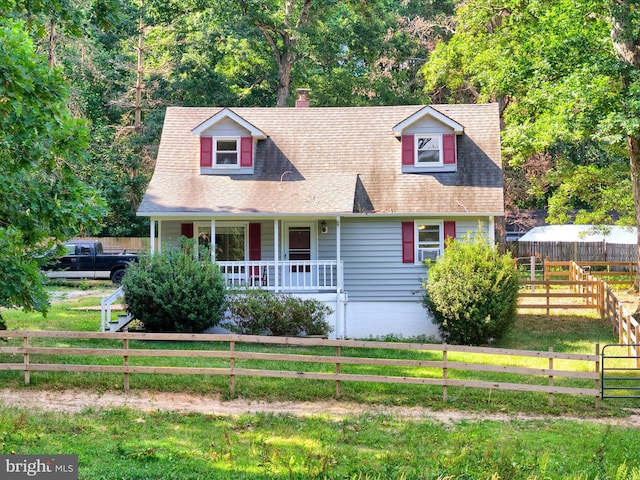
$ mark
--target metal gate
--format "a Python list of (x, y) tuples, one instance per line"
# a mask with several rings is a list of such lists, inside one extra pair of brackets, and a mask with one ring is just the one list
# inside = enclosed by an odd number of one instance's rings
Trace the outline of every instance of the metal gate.
[(640, 344), (609, 344), (602, 347), (601, 358), (601, 398), (640, 398)]

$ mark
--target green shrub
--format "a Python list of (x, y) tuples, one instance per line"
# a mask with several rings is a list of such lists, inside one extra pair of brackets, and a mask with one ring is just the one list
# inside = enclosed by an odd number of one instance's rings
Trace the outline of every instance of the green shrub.
[(195, 260), (189, 249), (173, 249), (147, 257), (141, 257), (138, 263), (129, 266), (122, 282), (127, 309), (134, 317), (142, 322), (145, 330), (155, 332), (172, 332), (199, 333), (220, 323), (226, 309), (226, 289), (224, 279), (217, 266), (209, 261)]
[(475, 345), (486, 344), (502, 338), (514, 324), (516, 320), (518, 285), (517, 272), (510, 254), (501, 254), (479, 234), (473, 241), (469, 235), (465, 241), (454, 241), (448, 244), (444, 256), (428, 266), (428, 281), (423, 284), (424, 292), (423, 298), (425, 307), (431, 313), (444, 341), (457, 344)]
[(229, 297), (229, 304), (230, 321), (223, 325), (235, 333), (251, 335), (297, 336), (302, 335), (328, 335), (333, 329), (326, 320), (327, 316), (332, 313), (332, 309), (322, 302), (314, 299), (303, 299), (294, 296), (274, 293), (257, 289), (247, 289), (236, 292)]

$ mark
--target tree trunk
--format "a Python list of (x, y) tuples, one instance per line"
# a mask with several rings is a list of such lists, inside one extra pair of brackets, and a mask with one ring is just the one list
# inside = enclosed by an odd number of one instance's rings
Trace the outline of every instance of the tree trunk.
[[(640, 70), (640, 35), (635, 18), (638, 12), (634, 1), (628, 0), (620, 0), (613, 3), (610, 10), (611, 18), (611, 38), (614, 49), (620, 61), (633, 68), (636, 72)], [(637, 243), (637, 271), (633, 289), (637, 292), (640, 290), (640, 132), (636, 131), (627, 134), (627, 143), (630, 166), (630, 172), (635, 211), (636, 227), (638, 232)], [(628, 89), (632, 82), (631, 73), (623, 73), (622, 83), (624, 88)], [(640, 315), (640, 302), (636, 309), (635, 315)]]
[(286, 107), (289, 99), (291, 86), (291, 76), (295, 60), (292, 53), (286, 53), (278, 58), (278, 66), (279, 76), (277, 90), (277, 98), (276, 107)]
[(55, 18), (54, 20), (53, 15), (50, 22), (50, 28), (48, 41), (48, 64), (51, 69), (55, 68), (56, 64), (56, 43), (57, 39), (56, 26)]
[[(636, 227), (640, 226), (640, 140), (637, 136), (629, 135), (627, 138), (628, 151), (630, 162), (630, 171), (634, 204), (635, 209)], [(640, 228), (637, 228), (637, 248), (636, 250), (638, 255), (637, 262), (637, 271), (634, 285), (634, 289), (636, 292), (640, 291)], [(636, 314), (640, 314), (640, 302), (636, 310)]]
[(135, 96), (135, 121), (134, 126), (135, 130), (139, 135), (142, 131), (142, 121), (141, 117), (142, 105), (142, 93), (144, 86), (142, 82), (143, 66), (143, 54), (144, 32), (144, 27), (143, 16), (141, 12), (139, 20), (138, 42), (137, 53), (137, 62)]

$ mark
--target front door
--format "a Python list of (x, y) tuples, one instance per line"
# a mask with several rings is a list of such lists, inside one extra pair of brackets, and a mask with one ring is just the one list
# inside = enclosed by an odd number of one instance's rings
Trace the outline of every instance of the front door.
[(312, 278), (316, 269), (312, 264), (312, 260), (317, 260), (317, 243), (316, 232), (314, 223), (285, 223), (284, 248), (284, 260), (287, 262), (288, 268), (285, 274), (286, 285), (294, 288), (309, 288), (313, 286)]

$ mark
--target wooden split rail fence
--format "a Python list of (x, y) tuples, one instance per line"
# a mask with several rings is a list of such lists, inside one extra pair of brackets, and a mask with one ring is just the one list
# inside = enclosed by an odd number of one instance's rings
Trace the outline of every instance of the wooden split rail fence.
[[(131, 375), (149, 374), (228, 375), (231, 396), (235, 395), (236, 377), (242, 376), (322, 380), (335, 382), (337, 399), (341, 396), (342, 382), (373, 382), (438, 386), (442, 388), (443, 401), (447, 400), (449, 388), (459, 387), (546, 393), (551, 406), (555, 394), (585, 395), (595, 398), (596, 408), (600, 402), (600, 357), (598, 344), (593, 355), (543, 351), (514, 350), (435, 344), (401, 343), (384, 342), (211, 334), (189, 334), (111, 333), (38, 331), (0, 331), (0, 338), (12, 337), (0, 350), (0, 371), (23, 371), (25, 384), (29, 384), (33, 373), (44, 371), (119, 373), (124, 376), (124, 389), (129, 391)], [(166, 358), (208, 359), (208, 365), (196, 367), (166, 366)], [(258, 344), (271, 347), (280, 346), (275, 353), (241, 350), (251, 344)], [(182, 346), (176, 343), (169, 349), (150, 349), (148, 341), (184, 342)], [(105, 341), (105, 346), (100, 348), (72, 346), (87, 339)], [(291, 353), (291, 346), (324, 347), (307, 354)], [(402, 367), (398, 371), (401, 375), (375, 374), (375, 368)], [(539, 359), (535, 368), (527, 366), (513, 366), (531, 357)], [(79, 361), (90, 359), (95, 363), (67, 363), (72, 356), (82, 357)], [(492, 364), (496, 357), (509, 357), (508, 365)], [(95, 364), (98, 357), (112, 357), (111, 364)], [(203, 342), (200, 350), (189, 349), (185, 343)], [(411, 358), (403, 358), (399, 352), (412, 350)], [(315, 368), (301, 368), (301, 364), (315, 364)], [(380, 350), (386, 350), (385, 358), (379, 358)], [(473, 379), (473, 372), (483, 372)], [(563, 369), (567, 364), (576, 368)], [(275, 364), (280, 369), (270, 369)], [(330, 364), (332, 371), (325, 371)], [(255, 368), (256, 362), (263, 367)], [(466, 373), (456, 375), (459, 370)]]
[[(610, 287), (610, 284), (634, 284), (636, 264), (632, 262), (590, 262), (589, 264), (572, 262), (544, 261), (543, 280), (521, 280), (520, 283), (523, 288), (519, 294), (519, 309), (545, 310), (548, 316), (552, 309), (595, 309), (602, 318), (608, 320), (619, 337), (619, 343), (630, 345), (629, 352), (630, 356), (640, 357), (640, 324), (624, 307)], [(637, 365), (640, 367), (640, 358)]]

